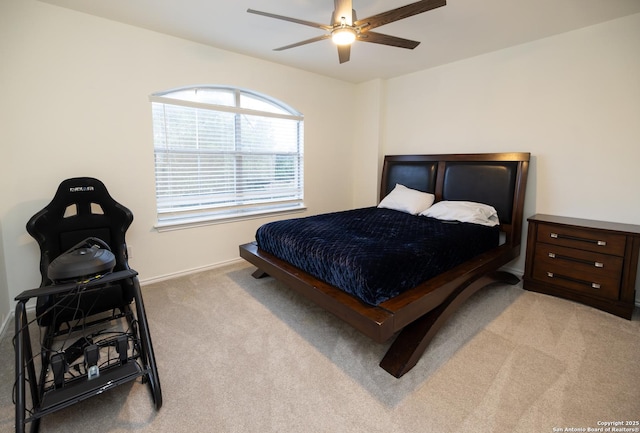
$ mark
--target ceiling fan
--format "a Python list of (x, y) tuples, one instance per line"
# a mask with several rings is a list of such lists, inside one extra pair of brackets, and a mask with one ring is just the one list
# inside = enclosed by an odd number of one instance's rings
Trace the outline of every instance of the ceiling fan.
[(422, 0), (363, 19), (358, 20), (352, 6), (352, 0), (334, 0), (335, 7), (331, 19), (331, 24), (327, 25), (251, 9), (247, 9), (247, 12), (309, 26), (327, 31), (326, 34), (274, 49), (280, 51), (331, 38), (338, 48), (339, 63), (349, 62), (351, 45), (354, 41), (358, 41), (374, 43), (409, 49), (413, 49), (421, 43), (419, 42), (370, 31), (374, 28), (446, 5), (446, 0)]

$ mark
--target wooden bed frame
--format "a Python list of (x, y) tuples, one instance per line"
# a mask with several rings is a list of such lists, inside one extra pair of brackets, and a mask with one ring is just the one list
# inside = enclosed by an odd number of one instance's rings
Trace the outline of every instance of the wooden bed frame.
[(240, 256), (257, 267), (253, 277), (272, 276), (345, 321), (375, 341), (382, 343), (398, 334), (379, 365), (395, 377), (401, 377), (416, 364), (437, 332), (466, 299), (481, 288), (496, 282), (515, 284), (519, 281), (518, 277), (498, 269), (520, 256), (524, 201), (530, 153), (493, 153), (480, 154), (402, 155), (386, 156), (382, 173), (380, 197), (384, 197), (397, 183), (436, 195), (436, 200), (465, 200), (486, 203), (494, 206), (498, 212), (505, 241), (501, 245), (423, 283), (377, 306), (366, 305), (357, 298), (321, 281), (280, 259), (259, 249), (254, 241), (240, 246)]

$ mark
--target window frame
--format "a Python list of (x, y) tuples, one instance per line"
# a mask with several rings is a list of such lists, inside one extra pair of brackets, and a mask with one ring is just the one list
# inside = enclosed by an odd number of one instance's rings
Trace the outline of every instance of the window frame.
[[(156, 92), (149, 96), (149, 100), (152, 104), (152, 114), (154, 161), (154, 187), (156, 195), (156, 230), (162, 231), (264, 217), (268, 215), (303, 212), (306, 208), (304, 202), (304, 117), (301, 113), (282, 101), (255, 91), (238, 87), (219, 85), (192, 85)], [(178, 206), (179, 196), (164, 200), (173, 203), (173, 210), (166, 210), (160, 205), (163, 200), (159, 192), (158, 165), (159, 148), (164, 156), (183, 152), (177, 148), (171, 149), (168, 143), (166, 128), (166, 118), (157, 126), (156, 104), (162, 104), (163, 111), (167, 106), (192, 108), (212, 112), (233, 114), (233, 150), (227, 152), (198, 149), (195, 153), (223, 156), (233, 154), (235, 167), (233, 181), (235, 186), (236, 196), (230, 203), (225, 205), (211, 203), (182, 207)], [(244, 204), (237, 198), (238, 184), (249, 185), (252, 180), (243, 176), (246, 170), (236, 168), (243, 165), (242, 157), (259, 155), (276, 158), (284, 153), (274, 149), (255, 153), (243, 148), (241, 123), (246, 120), (246, 116), (257, 116), (261, 119), (282, 119), (294, 121), (295, 141), (295, 151), (285, 152), (294, 160), (293, 176), (293, 187), (287, 188), (296, 194), (281, 200), (260, 200), (254, 198), (252, 204)], [(233, 96), (233, 106), (173, 97), (170, 95), (185, 92), (194, 91), (194, 100), (199, 90), (205, 90), (209, 92), (231, 92)], [(259, 106), (274, 109), (271, 111), (242, 107), (243, 96), (245, 102), (257, 102)], [(163, 129), (162, 142), (158, 145), (157, 130), (159, 126)], [(270, 176), (274, 183), (277, 175), (275, 171)], [(195, 126), (194, 131), (199, 131), (199, 126)]]

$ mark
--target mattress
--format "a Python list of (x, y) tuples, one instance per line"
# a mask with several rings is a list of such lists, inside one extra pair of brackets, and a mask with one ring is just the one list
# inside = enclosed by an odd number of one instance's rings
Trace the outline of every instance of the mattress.
[(377, 305), (482, 253), (499, 245), (499, 229), (475, 224), (445, 221), (414, 215), (394, 210), (371, 207), (267, 223), (256, 231), (256, 241), (259, 248), (287, 262), (311, 275), (356, 297), (366, 304)]

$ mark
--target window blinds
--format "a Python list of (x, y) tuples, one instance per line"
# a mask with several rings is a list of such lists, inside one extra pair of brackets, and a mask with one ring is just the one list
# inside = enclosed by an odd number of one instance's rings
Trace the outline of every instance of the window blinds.
[(236, 217), (253, 213), (301, 207), (303, 198), (303, 122), (301, 116), (178, 100), (161, 97), (152, 97), (157, 210), (159, 223), (189, 219)]

